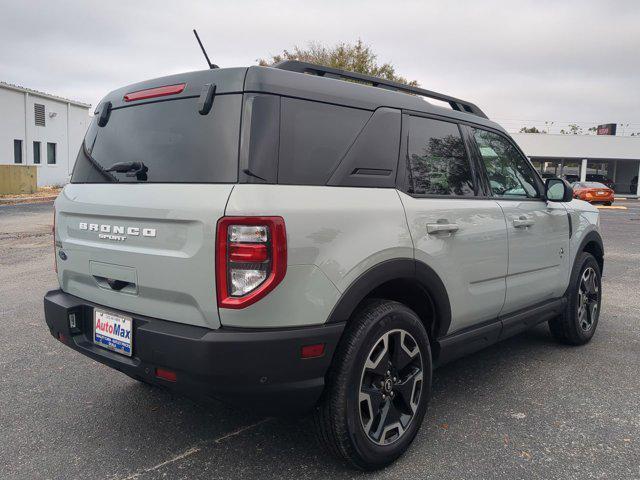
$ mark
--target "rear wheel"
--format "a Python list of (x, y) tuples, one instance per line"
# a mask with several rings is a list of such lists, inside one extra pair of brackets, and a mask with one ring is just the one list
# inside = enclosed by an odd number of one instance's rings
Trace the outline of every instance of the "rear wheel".
[(566, 344), (581, 345), (590, 341), (594, 334), (599, 320), (601, 301), (601, 273), (599, 264), (591, 254), (584, 252), (578, 256), (571, 277), (571, 282), (567, 294), (567, 305), (564, 313), (549, 322), (550, 331), (556, 340)]
[(611, 206), (612, 204), (612, 202), (604, 202), (604, 205), (607, 206)]
[(350, 321), (327, 378), (327, 386), (322, 400), (315, 413), (316, 423), (321, 441), (334, 454), (360, 469), (371, 470), (386, 466), (403, 454), (417, 434), (425, 414), (431, 387), (431, 354), (427, 333), (421, 321), (413, 311), (398, 302), (381, 300), (369, 301)]

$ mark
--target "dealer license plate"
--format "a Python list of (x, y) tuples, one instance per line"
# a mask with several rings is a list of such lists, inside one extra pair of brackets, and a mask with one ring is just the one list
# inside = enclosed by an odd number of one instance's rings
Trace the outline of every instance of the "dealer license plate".
[(132, 356), (132, 318), (114, 313), (95, 308), (94, 311), (94, 327), (93, 331), (94, 335), (93, 341), (97, 345), (127, 356)]

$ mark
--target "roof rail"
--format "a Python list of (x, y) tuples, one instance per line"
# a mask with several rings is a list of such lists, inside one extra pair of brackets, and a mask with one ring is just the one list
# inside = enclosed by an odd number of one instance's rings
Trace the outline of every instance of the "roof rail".
[(445, 102), (449, 104), (453, 110), (464, 112), (476, 115), (485, 118), (489, 118), (475, 104), (453, 97), (443, 94), (427, 90), (372, 76), (300, 61), (290, 60), (286, 60), (273, 65), (274, 68), (300, 73), (312, 74), (323, 77), (354, 80), (374, 87), (417, 95)]

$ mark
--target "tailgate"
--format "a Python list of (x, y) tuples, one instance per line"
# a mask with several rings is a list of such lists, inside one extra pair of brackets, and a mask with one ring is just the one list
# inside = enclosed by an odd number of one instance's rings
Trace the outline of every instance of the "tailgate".
[(225, 205), (234, 185), (228, 184), (135, 184), (121, 185), (111, 183), (107, 184), (68, 184), (56, 201), (56, 221), (57, 239), (67, 260), (56, 257), (59, 280), (62, 290), (78, 297), (119, 310), (187, 324), (213, 328), (220, 326), (217, 308), (215, 281), (215, 234), (217, 220), (224, 215)]

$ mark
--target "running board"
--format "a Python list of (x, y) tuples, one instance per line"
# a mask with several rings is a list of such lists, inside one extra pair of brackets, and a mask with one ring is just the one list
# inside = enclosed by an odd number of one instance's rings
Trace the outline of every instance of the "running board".
[(440, 366), (461, 357), (480, 350), (531, 328), (538, 324), (549, 320), (562, 313), (566, 305), (566, 298), (562, 297), (554, 300), (523, 309), (513, 313), (501, 316), (494, 320), (467, 328), (436, 340), (437, 357), (435, 359), (435, 365)]

